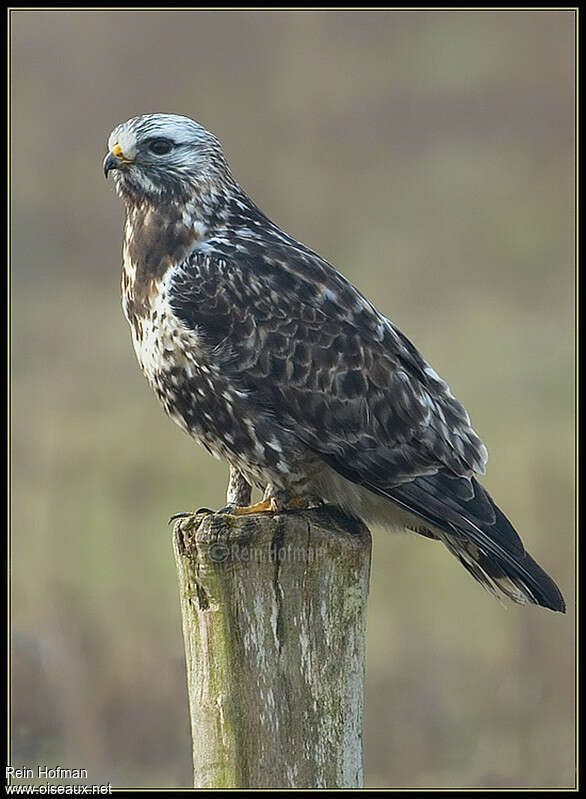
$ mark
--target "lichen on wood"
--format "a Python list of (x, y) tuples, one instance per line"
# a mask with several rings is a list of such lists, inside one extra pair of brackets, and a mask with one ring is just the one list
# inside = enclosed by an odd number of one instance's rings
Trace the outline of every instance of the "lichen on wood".
[(345, 788), (362, 787), (362, 719), (365, 659), (365, 631), (371, 545), (370, 533), (359, 521), (346, 517), (333, 507), (302, 511), (237, 517), (224, 514), (199, 514), (176, 521), (173, 537), (178, 572), (185, 644), (193, 750), (195, 787), (220, 788), (251, 787)]

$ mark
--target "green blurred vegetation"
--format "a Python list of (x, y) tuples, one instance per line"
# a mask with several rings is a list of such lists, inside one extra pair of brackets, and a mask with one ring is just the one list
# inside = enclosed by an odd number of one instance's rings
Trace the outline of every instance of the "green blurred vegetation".
[(39, 762), (89, 769), (89, 781), (124, 786), (188, 786), (192, 777), (179, 606), (167, 517), (178, 510), (223, 504), (226, 469), (185, 437), (162, 412), (138, 371), (119, 301), (121, 206), (100, 170), (112, 126), (136, 114), (157, 111), (181, 113), (198, 119), (222, 140), (233, 170), (262, 209), (347, 274), (411, 338), (464, 403), (491, 454), (485, 483), (514, 522), (532, 554), (558, 580), (569, 604), (566, 618), (535, 608), (504, 608), (481, 590), (444, 548), (424, 539), (376, 532), (369, 613), (365, 748), (368, 787), (562, 787), (574, 784), (573, 607), (574, 435), (574, 15), (570, 12), (161, 12), (11, 12), (12, 78), (12, 764), (29, 766)]

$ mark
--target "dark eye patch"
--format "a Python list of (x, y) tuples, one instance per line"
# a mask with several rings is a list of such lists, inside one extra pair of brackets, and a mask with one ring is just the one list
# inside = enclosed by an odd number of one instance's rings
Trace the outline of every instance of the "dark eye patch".
[(174, 142), (168, 139), (164, 138), (157, 138), (151, 140), (148, 144), (148, 150), (152, 153), (158, 155), (163, 155), (169, 153), (173, 148)]

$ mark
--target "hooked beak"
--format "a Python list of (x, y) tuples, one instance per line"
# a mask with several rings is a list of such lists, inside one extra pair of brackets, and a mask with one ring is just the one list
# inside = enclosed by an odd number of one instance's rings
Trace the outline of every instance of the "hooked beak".
[(116, 157), (110, 152), (106, 156), (103, 163), (104, 175), (107, 179), (109, 171), (115, 169), (119, 168), (120, 163)]
[(124, 158), (120, 145), (116, 144), (106, 156), (103, 163), (104, 175), (107, 179), (109, 171), (120, 168), (125, 164), (130, 163), (129, 159)]

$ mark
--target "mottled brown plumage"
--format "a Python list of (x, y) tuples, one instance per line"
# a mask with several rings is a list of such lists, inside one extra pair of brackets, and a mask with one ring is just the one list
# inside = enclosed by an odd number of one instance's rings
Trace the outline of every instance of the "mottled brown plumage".
[(486, 449), (470, 425), (467, 412), (407, 338), (346, 279), (316, 253), (281, 230), (260, 211), (233, 178), (216, 137), (191, 120), (173, 115), (149, 115), (129, 120), (112, 131), (104, 169), (112, 172), (126, 209), (122, 283), (123, 303), (140, 365), (168, 414), (190, 435), (231, 465), (230, 503), (248, 502), (247, 483), (265, 490), (265, 508), (287, 507), (293, 501), (332, 502), (355, 516), (440, 539), (484, 587), (520, 602), (532, 602), (560, 611), (565, 607), (557, 586), (527, 554), (517, 533), (475, 478), (486, 467)]

